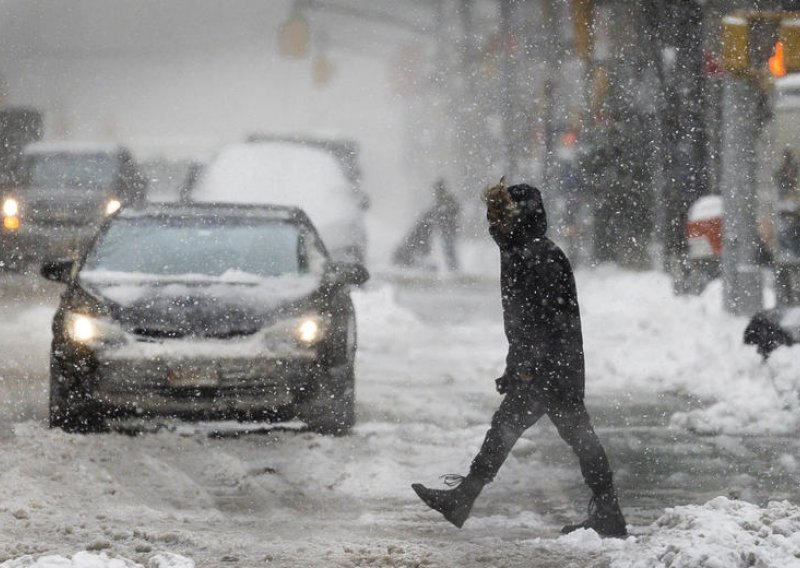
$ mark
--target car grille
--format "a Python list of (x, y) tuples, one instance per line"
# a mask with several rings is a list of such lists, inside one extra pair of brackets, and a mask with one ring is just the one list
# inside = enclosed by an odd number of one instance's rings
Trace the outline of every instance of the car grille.
[(53, 203), (49, 203), (44, 205), (36, 205), (27, 207), (25, 211), (25, 221), (36, 224), (43, 225), (88, 225), (97, 222), (95, 211), (87, 211), (68, 206), (63, 204)]
[(259, 328), (247, 328), (216, 330), (202, 330), (198, 331), (192, 330), (168, 329), (156, 328), (147, 328), (137, 327), (132, 330), (133, 334), (140, 338), (150, 339), (154, 340), (159, 339), (173, 339), (193, 336), (193, 337), (217, 339), (226, 339), (249, 336), (255, 334)]

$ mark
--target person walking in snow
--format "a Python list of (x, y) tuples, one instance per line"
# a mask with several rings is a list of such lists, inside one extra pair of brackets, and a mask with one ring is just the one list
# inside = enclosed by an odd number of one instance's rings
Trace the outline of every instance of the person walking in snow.
[(451, 271), (457, 271), (459, 266), (456, 243), (460, 205), (455, 196), (448, 191), (444, 180), (439, 178), (434, 185), (434, 202), (430, 208), (424, 211), (402, 242), (393, 253), (392, 262), (399, 266), (411, 266), (431, 253), (433, 236), (438, 231), (441, 237), (443, 250), (447, 269)]
[(451, 271), (457, 271), (459, 267), (458, 259), (456, 249), (456, 237), (458, 225), (458, 219), (460, 211), (460, 205), (454, 195), (447, 190), (444, 179), (438, 179), (434, 187), (434, 194), (435, 200), (434, 207), (436, 223), (440, 231), (447, 267)]
[(506, 395), (494, 415), (483, 443), (466, 476), (445, 475), (445, 483), (453, 489), (431, 489), (417, 483), (411, 487), (423, 501), (457, 527), (461, 527), (468, 517), (474, 502), (484, 486), (492, 481), (519, 437), (546, 414), (578, 457), (584, 480), (593, 493), (587, 519), (579, 523), (565, 526), (561, 533), (568, 533), (580, 528), (593, 529), (602, 536), (621, 537), (627, 534), (625, 519), (619, 505), (607, 456), (594, 430), (584, 404), (584, 357), (580, 315), (573, 273), (569, 262), (561, 249), (546, 236), (547, 222), (540, 190), (526, 184), (513, 185), (507, 188), (503, 180), (485, 192), (489, 230), (501, 252), (501, 291), (505, 331), (509, 345), (505, 373), (495, 381), (498, 393)]

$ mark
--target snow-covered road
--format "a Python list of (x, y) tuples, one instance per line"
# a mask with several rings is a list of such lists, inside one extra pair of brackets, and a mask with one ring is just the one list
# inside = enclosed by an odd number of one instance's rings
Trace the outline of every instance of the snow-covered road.
[[(481, 495), (472, 517), (460, 532), (421, 505), (408, 487), (415, 480), (435, 485), (440, 474), (465, 471), (500, 397), (491, 390), (505, 355), (496, 281), (486, 278), (408, 280), (377, 276), (367, 288), (354, 294), (359, 322), (358, 426), (349, 438), (327, 438), (303, 431), (298, 423), (276, 428), (258, 424), (248, 432), (236, 424), (177, 424), (132, 436), (130, 430), (95, 436), (69, 435), (44, 427), (49, 326), (58, 289), (22, 279), (0, 280), (0, 396), (0, 568), (57, 566), (287, 566), (800, 566), (800, 487), (797, 390), (800, 383), (800, 348), (780, 350), (766, 365), (740, 342), (745, 321), (722, 313), (715, 284), (700, 298), (674, 298), (667, 277), (657, 273), (630, 273), (603, 267), (577, 273), (586, 340), (588, 405), (611, 458), (633, 534), (628, 540), (602, 540), (585, 531), (562, 538), (557, 532), (562, 523), (582, 515), (587, 497), (574, 459), (546, 420), (532, 428), (516, 447), (494, 484)], [(18, 298), (19, 288), (31, 288), (25, 301)]]

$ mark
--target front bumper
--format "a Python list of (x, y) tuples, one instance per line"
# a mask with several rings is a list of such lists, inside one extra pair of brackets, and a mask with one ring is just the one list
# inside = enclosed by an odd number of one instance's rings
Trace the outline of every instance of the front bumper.
[[(299, 347), (279, 353), (266, 353), (245, 342), (191, 342), (172, 340), (159, 343), (147, 343), (115, 349), (95, 351), (84, 371), (76, 374), (70, 382), (72, 387), (85, 391), (99, 411), (108, 416), (168, 416), (191, 418), (253, 417), (298, 404), (313, 396), (319, 385), (327, 376), (314, 350)], [(76, 368), (65, 361), (58, 365), (63, 369)]]

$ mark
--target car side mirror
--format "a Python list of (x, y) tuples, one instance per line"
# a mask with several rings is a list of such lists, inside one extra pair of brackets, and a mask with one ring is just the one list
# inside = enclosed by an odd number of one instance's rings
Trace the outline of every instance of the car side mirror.
[(58, 282), (64, 283), (68, 282), (75, 263), (75, 261), (71, 259), (57, 259), (43, 262), (40, 269), (40, 274), (46, 279)]
[(330, 262), (326, 267), (324, 279), (328, 285), (336, 286), (337, 285), (347, 285), (360, 286), (369, 280), (370, 276), (368, 270), (362, 264), (354, 262)]

